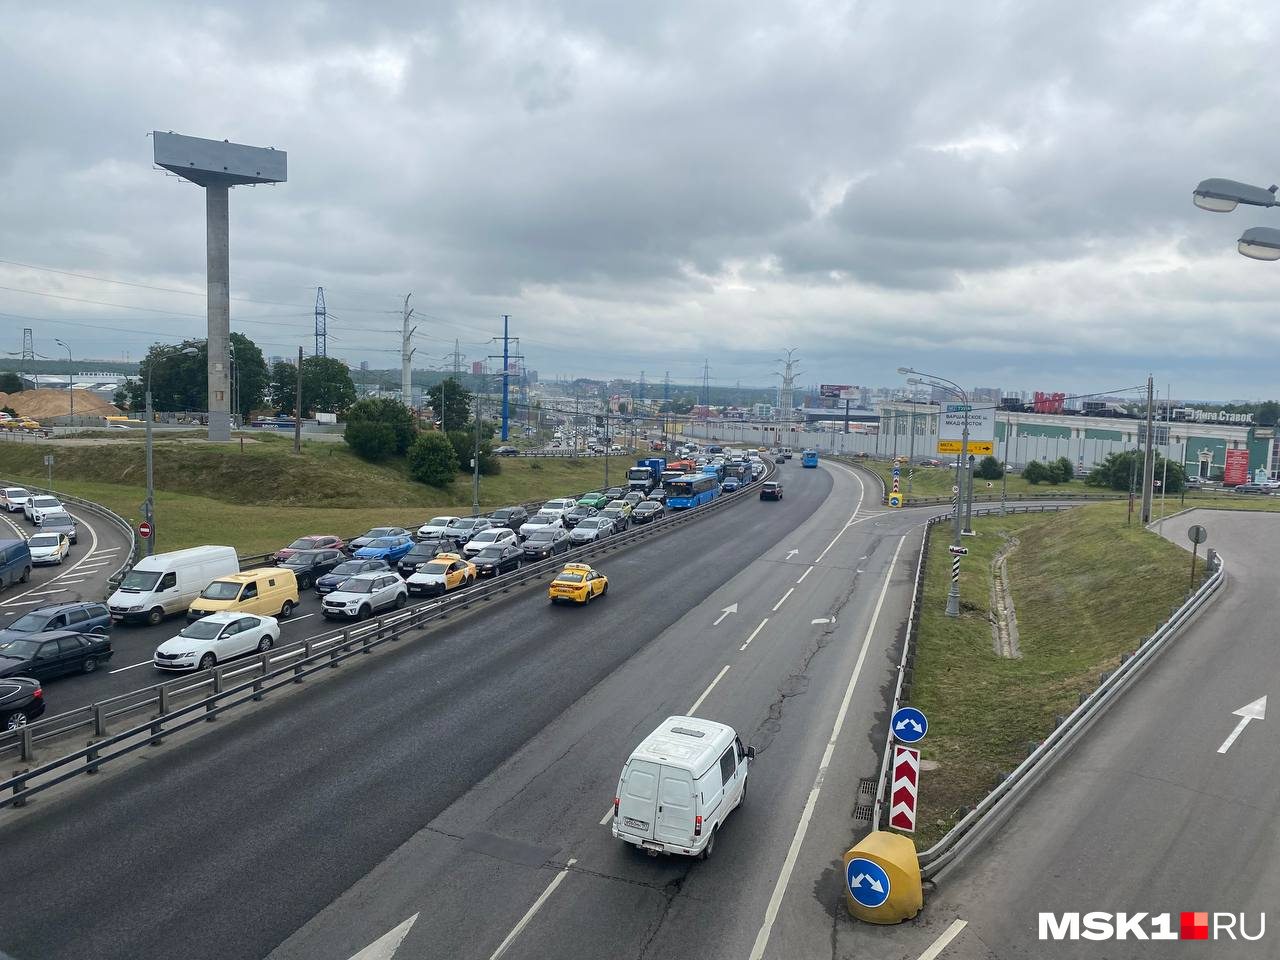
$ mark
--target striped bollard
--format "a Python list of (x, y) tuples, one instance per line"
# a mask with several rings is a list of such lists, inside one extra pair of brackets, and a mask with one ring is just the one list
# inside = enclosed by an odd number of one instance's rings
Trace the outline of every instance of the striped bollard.
[(960, 556), (954, 556), (952, 562), (951, 578), (953, 586), (958, 585), (960, 574)]

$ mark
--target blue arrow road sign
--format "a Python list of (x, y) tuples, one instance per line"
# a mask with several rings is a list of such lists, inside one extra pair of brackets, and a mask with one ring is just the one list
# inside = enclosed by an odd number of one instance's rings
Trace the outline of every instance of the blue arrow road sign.
[(849, 861), (846, 871), (846, 880), (849, 891), (855, 901), (865, 907), (874, 908), (883, 905), (889, 897), (890, 889), (889, 877), (883, 868), (871, 860), (855, 857)]
[(892, 715), (891, 724), (893, 735), (899, 740), (906, 743), (915, 743), (924, 739), (928, 728), (928, 722), (923, 712), (913, 707), (901, 707)]

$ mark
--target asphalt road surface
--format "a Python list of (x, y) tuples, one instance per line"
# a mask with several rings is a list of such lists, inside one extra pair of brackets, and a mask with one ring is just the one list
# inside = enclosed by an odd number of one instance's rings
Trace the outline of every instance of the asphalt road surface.
[[(826, 955), (843, 917), (838, 861), (856, 830), (850, 812), (858, 777), (875, 775), (923, 514), (883, 512), (872, 484), (841, 465), (814, 470), (786, 466), (783, 502), (745, 502), (608, 560), (609, 596), (587, 608), (550, 607), (541, 593), (526, 594), (223, 726), (170, 753), (36, 807), (0, 830), (0, 871), (23, 880), (23, 904), (0, 923), (0, 949), (17, 958), (349, 958), (394, 930), (401, 957), (494, 957), (589, 956), (788, 957)], [(745, 806), (729, 818), (711, 861), (645, 857), (610, 837), (606, 819), (621, 764), (635, 744), (665, 716), (695, 710), (731, 724), (759, 749)]]
[[(1167, 957), (1268, 958), (1279, 956), (1280, 850), (1280, 741), (1273, 732), (1280, 716), (1280, 667), (1274, 612), (1274, 545), (1280, 534), (1280, 514), (1195, 510), (1164, 523), (1168, 539), (1190, 549), (1184, 533), (1195, 522), (1209, 529), (1209, 543), (1225, 557), (1228, 579), (1211, 602), (1031, 792), (998, 832), (944, 875), (917, 922), (894, 928), (855, 927), (840, 941), (837, 955), (916, 958), (954, 924), (964, 924), (940, 956), (945, 960), (1079, 957), (1144, 960)], [(1182, 911), (1231, 914), (1253, 936), (1266, 912), (1266, 937), (1254, 943), (1220, 936), (1205, 943), (1170, 944), (1141, 939), (1057, 941), (1039, 939), (1040, 912), (1168, 913), (1175, 936), (1180, 932)], [(1244, 718), (1234, 712), (1267, 696), (1266, 718), (1251, 720), (1228, 742)], [(1144, 920), (1145, 934), (1156, 929)]]

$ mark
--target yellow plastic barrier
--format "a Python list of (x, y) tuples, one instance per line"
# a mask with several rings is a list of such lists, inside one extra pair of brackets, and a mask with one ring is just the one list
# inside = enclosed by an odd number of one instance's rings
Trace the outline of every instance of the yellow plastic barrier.
[(917, 854), (913, 841), (904, 835), (880, 831), (874, 831), (844, 854), (845, 897), (848, 910), (853, 917), (871, 923), (890, 924), (913, 918), (923, 906), (921, 878)]

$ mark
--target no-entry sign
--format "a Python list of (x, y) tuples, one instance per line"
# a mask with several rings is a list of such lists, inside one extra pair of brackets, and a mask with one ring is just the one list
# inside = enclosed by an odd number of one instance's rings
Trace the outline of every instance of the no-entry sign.
[(138, 527), (138, 533), (144, 540), (150, 537), (152, 533), (152, 526), (150, 522), (146, 521), (142, 521)]

